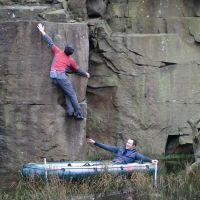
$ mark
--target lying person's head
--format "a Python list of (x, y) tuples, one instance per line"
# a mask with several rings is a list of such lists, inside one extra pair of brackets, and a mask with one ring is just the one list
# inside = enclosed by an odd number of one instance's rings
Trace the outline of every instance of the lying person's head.
[(137, 144), (137, 140), (133, 139), (128, 139), (127, 143), (126, 144), (126, 149), (132, 150), (135, 149), (135, 148)]
[(64, 50), (65, 54), (69, 56), (70, 55), (72, 55), (74, 51), (74, 47), (71, 45), (66, 45)]

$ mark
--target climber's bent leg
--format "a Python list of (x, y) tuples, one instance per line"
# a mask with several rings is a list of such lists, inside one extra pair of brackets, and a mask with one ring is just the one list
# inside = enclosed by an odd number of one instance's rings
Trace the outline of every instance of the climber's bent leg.
[(79, 119), (83, 119), (83, 117), (81, 111), (80, 105), (79, 105), (77, 97), (75, 92), (72, 86), (70, 79), (66, 76), (64, 72), (62, 73), (58, 73), (58, 76), (56, 80), (57, 80), (57, 83), (62, 89), (65, 94), (66, 95), (67, 95), (73, 107), (75, 112), (74, 113), (76, 118)]
[(68, 96), (69, 95), (65, 95), (65, 99), (66, 109), (67, 115), (68, 117), (72, 117), (74, 114), (74, 109), (72, 104)]

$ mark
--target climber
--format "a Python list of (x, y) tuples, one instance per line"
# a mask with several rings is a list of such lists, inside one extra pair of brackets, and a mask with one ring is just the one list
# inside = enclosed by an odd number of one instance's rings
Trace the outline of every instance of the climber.
[(89, 78), (90, 74), (84, 70), (79, 67), (78, 66), (76, 62), (71, 56), (72, 55), (74, 51), (74, 47), (71, 45), (66, 45), (64, 51), (60, 49), (56, 46), (51, 38), (46, 34), (44, 30), (44, 26), (40, 23), (36, 26), (41, 33), (43, 37), (43, 38), (48, 44), (54, 54), (54, 58), (52, 63), (51, 66), (50, 77), (55, 85), (61, 88), (64, 93), (65, 97), (66, 108), (68, 117), (74, 117), (79, 120), (83, 120), (84, 119), (76, 94), (74, 90), (71, 82), (68, 76), (69, 71), (70, 72), (74, 72), (82, 76)]
[(157, 164), (158, 162), (158, 160), (153, 160), (150, 158), (136, 151), (136, 149), (137, 141), (134, 139), (128, 139), (127, 143), (123, 146), (120, 147), (116, 146), (112, 146), (105, 144), (100, 143), (90, 138), (87, 138), (87, 142), (91, 144), (93, 144), (103, 149), (111, 152), (116, 153), (116, 154), (113, 160), (112, 161), (113, 163), (124, 164), (131, 163), (137, 160), (139, 161), (146, 162), (150, 162), (154, 164)]

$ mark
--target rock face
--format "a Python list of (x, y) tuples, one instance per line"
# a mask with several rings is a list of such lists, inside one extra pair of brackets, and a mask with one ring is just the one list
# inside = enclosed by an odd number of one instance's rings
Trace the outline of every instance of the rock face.
[[(197, 42), (199, 41), (199, 28), (200, 22), (198, 17), (195, 17), (197, 12), (199, 3), (196, 1), (152, 1), (148, 0), (142, 1), (128, 1), (113, 0), (108, 3), (105, 17), (106, 21), (91, 22), (90, 27), (90, 39), (91, 43), (90, 70), (93, 76), (89, 81), (87, 92), (88, 102), (88, 115), (87, 134), (93, 137), (108, 143), (119, 144), (123, 143), (128, 138), (136, 138), (139, 142), (139, 151), (160, 154), (168, 152), (171, 153), (191, 153), (192, 149), (192, 133), (187, 121), (189, 119), (198, 119), (199, 101), (199, 58), (200, 48)], [(177, 149), (172, 150), (172, 144)]]
[(79, 18), (86, 19), (87, 17), (86, 2), (86, 0), (68, 0), (67, 3), (68, 1), (68, 6), (69, 8), (73, 13), (75, 17), (75, 18)]
[[(1, 48), (0, 61), (0, 148), (0, 174), (7, 174), (12, 169), (16, 170), (24, 162), (39, 160), (45, 157), (72, 159), (83, 159), (86, 148), (83, 144), (86, 134), (91, 137), (104, 142), (120, 145), (128, 138), (136, 138), (139, 142), (138, 149), (143, 152), (159, 154), (166, 153), (192, 153), (192, 131), (187, 121), (191, 119), (195, 121), (199, 119), (200, 79), (200, 49), (199, 45), (200, 19), (200, 4), (198, 0), (131, 0), (127, 1), (121, 0), (82, 0), (16, 0), (10, 1), (0, 0), (1, 6), (0, 11), (0, 44)], [(60, 92), (52, 86), (48, 77), (48, 68), (51, 58), (51, 54), (46, 45), (42, 40), (36, 28), (37, 21), (45, 20), (47, 31), (59, 46), (64, 47), (63, 40), (70, 40), (77, 48), (75, 56), (79, 64), (87, 69), (89, 55), (89, 70), (91, 74), (88, 84), (86, 79), (72, 75), (72, 80), (86, 113), (86, 105), (84, 101), (87, 97), (87, 122), (66, 121), (63, 98)], [(87, 31), (86, 19), (89, 27), (89, 36)], [(88, 38), (90, 42), (90, 50), (88, 46)], [(75, 21), (84, 21), (79, 24)], [(87, 93), (85, 98), (86, 84)]]
[[(50, 50), (42, 39), (36, 27), (38, 22), (27, 22), (10, 22), (0, 23), (0, 47), (1, 51), (0, 56), (0, 88), (1, 86), (0, 104), (0, 174), (6, 175), (13, 171), (17, 171), (22, 164), (31, 161), (42, 160), (43, 157), (58, 159), (83, 159), (85, 152), (83, 147), (86, 133), (85, 129), (86, 125), (86, 121), (77, 121), (73, 119), (67, 119), (65, 111), (64, 100), (62, 93), (55, 88), (51, 83), (49, 76), (49, 71), (52, 55)], [(83, 68), (87, 69), (88, 65), (88, 30), (86, 24), (82, 23), (68, 24), (44, 22), (46, 30), (58, 46), (64, 48), (65, 42), (73, 43), (76, 48), (74, 57)], [(71, 75), (72, 81), (77, 93), (80, 102), (82, 102), (82, 109), (86, 111), (85, 95), (87, 82), (87, 78), (81, 78), (75, 75)]]
[(193, 149), (195, 158), (195, 162), (199, 164), (200, 162), (200, 141), (199, 124), (200, 120), (196, 121), (198, 122), (193, 122), (189, 120), (188, 121), (188, 122), (192, 130), (193, 144)]
[(93, 0), (88, 0), (87, 3), (87, 13), (89, 17), (100, 17), (101, 15), (101, 18), (104, 14), (106, 10), (106, 2), (103, 0), (97, 0), (99, 1)]

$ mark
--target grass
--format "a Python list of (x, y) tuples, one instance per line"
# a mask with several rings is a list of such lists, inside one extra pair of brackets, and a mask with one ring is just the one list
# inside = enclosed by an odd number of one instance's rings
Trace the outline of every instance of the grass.
[(149, 190), (152, 186), (151, 182), (151, 178), (149, 175), (140, 173), (134, 173), (129, 177), (125, 175), (114, 175), (107, 173), (102, 173), (97, 176), (93, 176), (85, 179), (77, 180), (69, 180), (64, 182), (59, 180), (55, 177), (51, 177), (47, 187), (44, 183), (44, 181), (29, 180), (29, 182), (24, 181), (20, 181), (16, 188), (10, 193), (1, 191), (0, 195), (0, 199), (5, 200), (11, 199), (22, 200), (29, 199), (40, 200), (62, 200), (67, 199), (71, 196), (77, 196), (81, 195), (82, 197), (87, 196), (91, 194), (105, 194), (109, 193), (113, 191), (119, 191), (125, 188), (129, 188), (129, 192), (133, 192), (132, 188), (138, 188), (136, 191), (141, 187), (143, 191)]
[(185, 160), (189, 161), (193, 161), (194, 159), (194, 155), (190, 154), (164, 154), (166, 155), (162, 155), (159, 159), (159, 160), (170, 161), (185, 161)]
[[(164, 154), (160, 156), (153, 155), (150, 157), (155, 158), (159, 159), (157, 160), (168, 161), (186, 161), (193, 162), (194, 160), (194, 155), (192, 154)], [(86, 160), (96, 161), (97, 160), (112, 160), (115, 154), (111, 154), (109, 151), (109, 153), (105, 152), (103, 152), (96, 154), (93, 152), (88, 152), (87, 155)]]
[[(190, 165), (192, 161), (185, 161), (184, 168), (179, 165), (175, 164), (176, 168), (176, 172), (170, 169), (166, 174), (166, 166), (164, 162), (169, 162), (169, 157), (165, 161), (160, 161), (159, 166), (158, 186), (155, 188), (153, 183), (154, 181), (154, 177), (145, 173), (135, 173), (128, 175), (115, 175), (107, 173), (104, 173), (83, 179), (75, 180), (71, 179), (66, 181), (62, 181), (56, 177), (50, 177), (47, 186), (44, 180), (38, 179), (22, 180), (14, 187), (9, 191), (0, 190), (0, 200), (54, 200), (77, 199), (97, 199), (101, 199), (101, 196), (106, 196), (112, 194), (120, 194), (125, 191), (121, 199), (126, 199), (125, 195), (129, 194), (134, 199), (157, 199), (161, 200), (168, 199), (168, 200), (179, 199), (183, 200), (190, 199), (200, 199), (200, 172), (189, 176), (186, 171), (186, 167)], [(91, 155), (89, 160), (104, 159), (111, 159), (106, 156), (98, 155)]]
[(92, 153), (88, 153), (86, 159), (87, 160), (93, 161), (102, 160), (112, 160), (113, 159), (113, 155), (115, 154), (113, 154), (109, 152), (110, 153), (105, 152), (103, 153), (97, 153), (99, 154)]
[(81, 196), (81, 199), (83, 199), (94, 194), (101, 196), (109, 194), (113, 192), (126, 191), (126, 193), (136, 196), (140, 199), (196, 199), (200, 198), (200, 175), (196, 175), (192, 178), (187, 176), (185, 171), (182, 171), (178, 174), (174, 174), (164, 175), (160, 174), (158, 178), (158, 187), (154, 189), (153, 181), (153, 177), (148, 174), (142, 173), (134, 173), (130, 175), (115, 175), (107, 173), (103, 173), (97, 176), (90, 177), (85, 179), (75, 180), (61, 181), (55, 177), (51, 177), (48, 183), (48, 187), (43, 180), (31, 180), (27, 181), (21, 180), (15, 188), (13, 188), (11, 192), (0, 191), (0, 199), (3, 200), (47, 200), (61, 200), (70, 199), (70, 197)]

